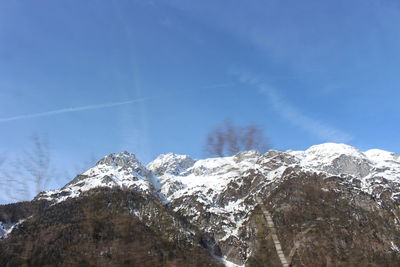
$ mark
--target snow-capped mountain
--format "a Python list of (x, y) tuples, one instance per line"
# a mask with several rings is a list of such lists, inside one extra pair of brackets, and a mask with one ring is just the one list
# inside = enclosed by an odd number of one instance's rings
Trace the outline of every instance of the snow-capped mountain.
[(130, 188), (136, 190), (147, 192), (150, 190), (152, 184), (150, 181), (150, 173), (143, 164), (139, 162), (134, 154), (124, 151), (118, 154), (110, 154), (99, 161), (96, 165), (80, 175), (79, 175), (66, 185), (59, 190), (49, 191), (41, 193), (38, 197), (39, 199), (54, 200), (58, 202), (65, 200), (65, 199), (77, 197), (83, 192), (99, 187), (112, 187), (117, 186)]
[[(258, 236), (261, 232), (272, 232), (273, 243), (281, 265), (297, 262), (296, 255), (300, 255), (299, 235), (304, 233), (304, 227), (315, 229), (325, 215), (331, 220), (341, 221), (349, 218), (336, 218), (334, 210), (340, 199), (346, 199), (346, 206), (341, 209), (357, 215), (357, 220), (366, 216), (361, 210), (358, 214), (358, 209), (385, 214), (384, 218), (391, 220), (382, 242), (382, 249), (396, 253), (396, 249), (400, 244), (400, 156), (394, 153), (376, 149), (362, 152), (355, 148), (344, 144), (327, 143), (313, 146), (304, 151), (279, 151), (271, 150), (264, 154), (253, 151), (242, 152), (230, 157), (195, 160), (186, 155), (169, 154), (161, 155), (145, 166), (139, 162), (135, 155), (125, 152), (109, 155), (100, 160), (95, 166), (77, 177), (60, 189), (41, 193), (36, 197), (36, 201), (45, 200), (56, 206), (67, 200), (78, 198), (97, 188), (121, 188), (137, 192), (146, 198), (154, 198), (210, 238), (207, 242), (209, 248), (212, 243), (212, 254), (225, 263), (243, 265), (263, 257), (259, 247), (264, 243)], [(313, 209), (311, 222), (300, 216), (290, 222), (291, 214), (298, 214), (293, 209), (299, 202), (314, 208), (304, 211), (304, 216)], [(282, 231), (279, 242), (278, 235), (274, 236), (274, 222), (281, 225), (290, 224), (293, 229), (289, 232)], [(330, 202), (331, 214), (319, 214), (315, 207), (321, 207)], [(319, 195), (322, 201), (308, 202), (314, 194)], [(260, 226), (259, 221), (265, 219), (269, 226)], [(260, 230), (260, 227), (266, 227), (270, 230)], [(305, 219), (301, 224), (296, 222)], [(318, 190), (313, 188), (317, 184)], [(395, 232), (397, 237), (391, 236)], [(294, 201), (293, 205), (287, 206)]]
[(172, 153), (160, 155), (146, 166), (139, 162), (135, 155), (125, 151), (118, 154), (111, 154), (100, 160), (96, 165), (74, 179), (60, 190), (48, 191), (43, 193), (38, 197), (50, 200), (61, 201), (71, 197), (77, 197), (82, 192), (101, 186), (110, 187), (117, 186), (130, 188), (146, 192), (158, 190), (165, 201), (172, 201), (185, 195), (192, 195), (197, 192), (203, 195), (199, 198), (212, 204), (216, 196), (224, 191), (231, 182), (251, 171), (260, 172), (265, 176), (264, 182), (271, 182), (281, 178), (281, 174), (289, 167), (295, 167), (300, 168), (304, 171), (320, 173), (343, 177), (347, 183), (353, 181), (360, 190), (378, 197), (381, 191), (385, 189), (390, 190), (393, 198), (400, 199), (400, 156), (394, 153), (376, 149), (362, 152), (355, 148), (344, 144), (326, 143), (313, 146), (305, 151), (289, 151), (283, 152), (271, 150), (263, 155), (255, 151), (242, 152), (232, 157), (214, 158), (196, 160), (186, 155), (179, 155)]

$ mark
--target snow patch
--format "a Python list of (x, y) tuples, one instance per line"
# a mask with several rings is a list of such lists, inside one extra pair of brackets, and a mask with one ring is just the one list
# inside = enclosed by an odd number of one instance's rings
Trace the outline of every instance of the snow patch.
[(391, 242), (391, 249), (396, 252), (399, 253), (400, 253), (400, 250), (396, 244), (392, 241)]
[(17, 223), (6, 225), (8, 224), (2, 224), (4, 223), (0, 222), (0, 231), (1, 233), (0, 238), (6, 238), (10, 235), (12, 231), (18, 228), (26, 219), (22, 219), (17, 222)]
[[(98, 187), (125, 187), (143, 192), (149, 193), (154, 189), (163, 202), (174, 205), (174, 211), (184, 213), (190, 221), (196, 223), (206, 213), (211, 218), (218, 218), (218, 231), (215, 235), (217, 242), (224, 242), (231, 238), (239, 239), (241, 228), (248, 219), (247, 214), (254, 209), (254, 196), (258, 194), (262, 188), (270, 184), (279, 182), (287, 168), (296, 168), (303, 171), (321, 173), (330, 176), (337, 176), (343, 179), (343, 183), (353, 183), (357, 189), (379, 198), (384, 190), (389, 190), (393, 199), (399, 197), (400, 191), (400, 158), (398, 154), (376, 149), (363, 152), (353, 147), (343, 144), (327, 143), (313, 146), (304, 151), (290, 151), (283, 152), (272, 150), (262, 155), (254, 151), (242, 152), (230, 157), (224, 157), (195, 160), (186, 155), (179, 155), (171, 153), (161, 155), (144, 167), (136, 158), (134, 154), (123, 152), (105, 157), (94, 166), (61, 189), (42, 193), (39, 198), (51, 200), (56, 203), (72, 197), (77, 197), (83, 192)], [(206, 231), (214, 232), (212, 223), (204, 227)], [(132, 214), (140, 218), (139, 211), (131, 210)], [(224, 259), (227, 266), (239, 266), (232, 263)], [(398, 249), (393, 242), (392, 249)], [(234, 195), (241, 194), (241, 198)]]

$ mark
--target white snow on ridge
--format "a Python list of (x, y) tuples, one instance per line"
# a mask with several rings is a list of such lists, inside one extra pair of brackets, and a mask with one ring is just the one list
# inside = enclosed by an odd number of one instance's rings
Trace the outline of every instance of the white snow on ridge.
[(154, 160), (146, 166), (148, 170), (151, 170), (154, 174), (159, 175), (161, 175), (167, 173), (171, 174), (175, 174), (179, 173), (192, 166), (195, 162), (196, 161), (186, 155), (180, 155), (173, 153), (170, 153), (166, 154), (162, 154), (160, 155)]
[(393, 152), (390, 152), (378, 149), (372, 149), (370, 150), (364, 152), (364, 153), (368, 158), (370, 160), (376, 162), (374, 163), (390, 162), (397, 161), (397, 164), (399, 164), (400, 156)]
[[(246, 160), (240, 161), (236, 155), (232, 157), (212, 158), (194, 161), (193, 162), (192, 166), (186, 169), (181, 168), (178, 172), (165, 170), (164, 174), (158, 176), (161, 185), (161, 191), (168, 199), (175, 199), (187, 194), (191, 194), (195, 192), (204, 192), (213, 191), (212, 195), (206, 194), (206, 195), (210, 203), (212, 202), (212, 197), (225, 189), (227, 184), (234, 178), (243, 173), (248, 169), (256, 167), (255, 162), (257, 158), (251, 158), (254, 160), (250, 161)], [(158, 168), (157, 159), (156, 160), (147, 165), (147, 166), (150, 171), (157, 172)], [(168, 183), (174, 183), (180, 186), (173, 192), (171, 192)]]
[[(254, 151), (246, 151), (230, 157), (212, 158), (197, 160), (186, 169), (182, 168), (179, 172), (164, 170), (164, 174), (158, 176), (161, 186), (161, 192), (169, 203), (176, 201), (183, 203), (179, 205), (175, 202), (175, 211), (182, 211), (193, 221), (200, 219), (200, 210), (204, 209), (213, 216), (218, 216), (222, 226), (219, 233), (215, 233), (215, 238), (221, 241), (225, 241), (230, 237), (238, 238), (239, 234), (239, 230), (247, 219), (248, 212), (254, 208), (250, 206), (241, 198), (228, 201), (219, 201), (230, 183), (240, 186), (242, 182), (242, 178), (249, 170), (258, 168), (257, 162), (261, 155)], [(148, 169), (153, 172), (157, 172), (159, 159), (155, 159), (156, 164), (153, 162), (148, 165)], [(214, 232), (211, 224), (204, 230)], [(163, 166), (167, 165), (163, 162)]]
[(393, 200), (400, 191), (400, 156), (392, 152), (376, 149), (374, 149), (363, 152), (353, 147), (343, 144), (328, 143), (314, 146), (305, 151), (290, 151), (284, 152), (296, 157), (299, 165), (306, 170), (325, 173), (329, 175), (348, 175), (359, 180), (362, 191), (375, 196), (379, 196), (381, 191), (386, 189), (391, 191)]
[[(387, 176), (391, 176), (400, 170), (400, 156), (392, 152), (377, 149), (374, 149), (363, 152), (377, 170), (383, 172), (389, 171)], [(391, 178), (389, 177), (385, 177), (389, 179)]]
[(42, 193), (38, 198), (50, 200), (56, 200), (56, 202), (60, 202), (69, 198), (73, 198), (78, 197), (81, 193), (97, 187), (114, 187), (114, 186), (130, 188), (145, 192), (149, 191), (151, 186), (149, 180), (150, 173), (141, 163), (137, 161), (135, 156), (126, 152), (122, 152), (118, 155), (112, 154), (102, 159), (92, 168), (85, 172), (74, 181), (62, 188), (58, 190), (48, 191)]
[[(392, 199), (397, 199), (400, 192), (400, 156), (390, 152), (375, 149), (363, 152), (353, 147), (343, 144), (327, 143), (313, 146), (304, 151), (289, 151), (283, 152), (272, 150), (262, 155), (254, 151), (241, 152), (231, 157), (212, 158), (197, 160), (193, 159), (186, 155), (169, 154), (161, 155), (144, 167), (136, 158), (134, 154), (123, 152), (105, 157), (90, 169), (59, 190), (44, 192), (38, 197), (59, 202), (71, 197), (77, 197), (83, 192), (98, 187), (111, 187), (115, 186), (131, 188), (145, 193), (156, 192), (165, 203), (173, 203), (172, 208), (177, 212), (181, 212), (193, 223), (206, 223), (204, 230), (212, 233), (217, 242), (240, 242), (241, 228), (248, 219), (248, 215), (255, 205), (254, 194), (253, 189), (260, 190), (274, 181), (277, 185), (288, 167), (298, 167), (302, 170), (338, 176), (351, 182), (357, 178), (357, 189), (378, 197), (382, 191), (388, 189), (392, 194)], [(249, 173), (259, 173), (256, 179)], [(218, 221), (218, 227), (213, 226), (213, 222)], [(204, 219), (205, 214), (210, 219)], [(139, 214), (132, 210), (132, 214)], [(234, 264), (227, 261), (225, 264)], [(249, 180), (242, 178), (247, 176)]]
[[(368, 171), (364, 165), (368, 163), (368, 159), (362, 152), (355, 148), (344, 144), (328, 143), (318, 145), (314, 145), (305, 151), (287, 151), (286, 153), (295, 157), (298, 165), (311, 171), (320, 171), (335, 175), (347, 173), (352, 175), (365, 176)], [(362, 169), (357, 167), (365, 167)]]
[(329, 143), (323, 143), (325, 144), (315, 145), (306, 150), (304, 153), (303, 163), (307, 165), (311, 164), (315, 165), (315, 161), (322, 164), (329, 164), (335, 159), (342, 155), (345, 155), (352, 158), (365, 160), (366, 158), (362, 152), (355, 148), (351, 146), (343, 144)]
[(195, 160), (185, 155), (179, 155), (171, 153), (159, 156), (145, 167), (136, 159), (135, 155), (127, 152), (122, 152), (118, 154), (112, 154), (100, 160), (98, 164), (81, 175), (81, 179), (75, 180), (60, 190), (49, 191), (41, 194), (39, 198), (54, 199), (58, 202), (71, 197), (77, 197), (82, 192), (101, 186), (116, 186), (133, 188), (143, 191), (149, 191), (152, 187), (159, 191), (169, 201), (188, 195), (200, 195), (199, 200), (211, 205), (217, 196), (226, 189), (227, 185), (235, 178), (242, 176), (250, 169), (258, 169), (261, 163), (270, 161), (277, 157), (290, 157), (290, 159), (277, 160), (273, 169), (262, 169), (266, 180), (271, 181), (279, 177), (287, 167), (298, 165), (306, 170), (317, 172), (322, 172), (332, 175), (348, 174), (362, 180), (363, 186), (366, 192), (370, 192), (374, 177), (379, 177), (400, 183), (400, 157), (394, 153), (376, 149), (362, 152), (355, 148), (344, 144), (326, 143), (319, 145), (315, 145), (304, 151), (288, 151), (284, 152), (274, 151), (261, 155), (254, 151), (242, 152), (232, 157), (214, 158)]
[[(305, 151), (290, 151), (284, 152), (294, 156), (297, 160), (299, 165), (312, 171), (321, 171), (333, 175), (337, 175), (338, 173), (359, 176), (355, 178), (369, 177), (370, 178), (379, 175), (389, 180), (398, 180), (400, 183), (400, 156), (394, 153), (378, 149), (374, 149), (363, 152), (355, 148), (345, 144), (325, 143), (326, 144), (316, 145), (311, 147)], [(347, 173), (348, 169), (354, 172)]]

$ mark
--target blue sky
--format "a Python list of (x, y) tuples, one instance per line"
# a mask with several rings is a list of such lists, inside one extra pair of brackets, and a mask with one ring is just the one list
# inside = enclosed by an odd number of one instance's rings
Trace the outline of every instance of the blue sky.
[(34, 134), (45, 136), (51, 145), (54, 160), (60, 168), (72, 175), (74, 168), (92, 156), (98, 157), (123, 150), (134, 152), (145, 164), (161, 153), (173, 152), (201, 158), (207, 132), (227, 117), (239, 124), (256, 123), (263, 127), (275, 149), (305, 149), (314, 144), (325, 142), (344, 142), (364, 150), (378, 148), (400, 153), (398, 137), (400, 115), (398, 111), (400, 96), (400, 4), (395, 0), (281, 1), (192, 1), (174, 0), (152, 1), (13, 1), (3, 0), (0, 4), (0, 151), (9, 155), (22, 153), (30, 143), (28, 137)]

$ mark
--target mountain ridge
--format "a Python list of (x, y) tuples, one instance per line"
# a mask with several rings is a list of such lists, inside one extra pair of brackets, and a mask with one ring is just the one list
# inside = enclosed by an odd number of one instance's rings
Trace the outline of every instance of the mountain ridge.
[[(270, 164), (279, 156), (283, 159), (280, 166), (285, 168), (298, 165), (306, 170), (324, 173), (331, 175), (350, 175), (365, 179), (377, 177), (396, 182), (400, 181), (400, 156), (392, 152), (377, 149), (373, 149), (363, 152), (353, 147), (344, 144), (326, 143), (319, 145), (315, 145), (304, 151), (282, 151), (271, 150), (262, 155), (255, 151), (241, 152), (234, 156), (221, 158), (193, 159), (187, 155), (180, 155), (172, 153), (162, 154), (145, 166), (138, 160), (134, 154), (124, 151), (118, 154), (113, 153), (103, 158), (93, 167), (77, 177), (85, 176), (106, 177), (100, 185), (106, 186), (112, 186), (116, 185), (129, 187), (135, 184), (142, 190), (146, 191), (153, 187), (158, 190), (165, 191), (160, 184), (174, 176), (186, 177), (190, 174), (197, 176), (216, 175), (216, 169), (229, 165), (233, 167), (234, 163), (245, 162), (239, 167), (257, 169), (257, 160), (269, 160)], [(371, 184), (363, 180), (363, 189), (370, 193)], [(40, 194), (39, 198), (43, 198), (47, 195), (60, 190), (55, 190)], [(81, 188), (81, 191), (95, 187), (100, 184), (94, 184), (86, 188)], [(121, 176), (121, 171), (125, 171), (126, 178)], [(150, 181), (149, 185), (141, 181)], [(111, 175), (118, 179), (110, 179)], [(66, 185), (71, 185), (73, 181)]]
[[(394, 153), (376, 149), (362, 152), (355, 148), (344, 144), (325, 143), (313, 146), (304, 151), (282, 151), (271, 150), (263, 154), (253, 151), (247, 151), (228, 157), (195, 160), (186, 155), (179, 155), (171, 153), (161, 155), (145, 166), (131, 153), (124, 151), (118, 154), (110, 154), (99, 161), (96, 165), (74, 179), (62, 188), (58, 190), (43, 192), (36, 197), (34, 201), (44, 201), (56, 206), (66, 201), (70, 202), (88, 196), (99, 188), (117, 188), (136, 192), (144, 198), (156, 199), (178, 218), (183, 218), (205, 236), (203, 247), (210, 251), (212, 257), (219, 257), (228, 265), (253, 265), (265, 257), (265, 250), (269, 255), (280, 254), (275, 259), (267, 258), (273, 264), (277, 264), (284, 255), (295, 266), (300, 261), (297, 257), (314, 244), (297, 240), (299, 234), (322, 238), (309, 230), (305, 231), (302, 225), (325, 232), (328, 228), (320, 220), (334, 228), (341, 226), (349, 215), (355, 221), (361, 220), (370, 222), (371, 233), (383, 231), (379, 240), (379, 249), (376, 257), (386, 259), (380, 252), (389, 250), (391, 257), (398, 254), (400, 221), (400, 158)], [(358, 224), (352, 223), (355, 233), (359, 232), (361, 237), (355, 237), (349, 232), (343, 236), (339, 233), (328, 233), (339, 238), (351, 238), (362, 246), (362, 221)], [(328, 262), (337, 260), (338, 254), (325, 251), (330, 244), (327, 240), (319, 249), (322, 257), (325, 253), (332, 254)], [(311, 206), (303, 212), (309, 216), (304, 218), (293, 209), (299, 203)], [(262, 233), (275, 236), (273, 242), (264, 244)], [(289, 232), (284, 231), (286, 224), (296, 225), (295, 221), (299, 224)], [(391, 221), (382, 231), (378, 225), (383, 223), (384, 218)], [(336, 218), (335, 211), (340, 206), (342, 217)], [(266, 227), (274, 221), (277, 229), (273, 230)], [(359, 251), (371, 253), (372, 245)], [(140, 218), (141, 211), (134, 211), (133, 216)], [(6, 222), (8, 229), (18, 222)], [(277, 249), (279, 239), (282, 249)], [(321, 206), (328, 210), (321, 213)], [(287, 203), (280, 201), (289, 197)], [(298, 201), (293, 202), (291, 194)], [(380, 214), (377, 218), (375, 212)]]

